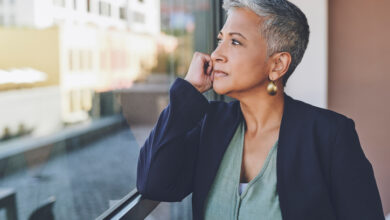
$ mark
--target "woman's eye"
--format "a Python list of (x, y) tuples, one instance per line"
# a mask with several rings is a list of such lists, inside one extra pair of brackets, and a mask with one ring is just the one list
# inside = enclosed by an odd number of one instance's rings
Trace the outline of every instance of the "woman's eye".
[(234, 45), (240, 45), (241, 43), (236, 40), (233, 39), (232, 41)]
[[(242, 44), (238, 41), (234, 39), (232, 39), (232, 44), (235, 45), (240, 45)], [(217, 38), (217, 43), (220, 44), (222, 40), (221, 38)]]

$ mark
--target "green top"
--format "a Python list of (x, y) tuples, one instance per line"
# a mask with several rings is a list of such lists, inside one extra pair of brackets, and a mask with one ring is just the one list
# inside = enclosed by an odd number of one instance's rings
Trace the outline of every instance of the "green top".
[(276, 174), (276, 160), (278, 140), (274, 145), (269, 152), (261, 170), (258, 175), (249, 182), (241, 194), (239, 188), (244, 138), (245, 132), (245, 121), (243, 120), (239, 125), (224, 155), (217, 173), (205, 203), (205, 220), (214, 220), (218, 219), (231, 220), (251, 220), (255, 219), (276, 220), (282, 220), (279, 204), (279, 200), (276, 188), (277, 179)]

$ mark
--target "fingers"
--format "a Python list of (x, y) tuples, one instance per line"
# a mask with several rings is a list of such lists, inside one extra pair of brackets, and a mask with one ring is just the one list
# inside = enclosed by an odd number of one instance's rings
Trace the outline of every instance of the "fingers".
[(208, 75), (212, 74), (213, 66), (212, 60), (210, 60), (209, 63), (208, 70), (207, 68)]
[(202, 54), (203, 56), (202, 57), (205, 61), (210, 62), (211, 60), (211, 59), (210, 55), (206, 54)]
[(203, 55), (202, 57), (202, 61), (203, 61), (205, 66), (207, 66), (207, 68), (205, 72), (206, 72), (206, 75), (210, 75), (212, 71), (213, 67), (213, 65), (210, 55), (206, 54), (201, 54)]
[(201, 60), (201, 61), (203, 68), (203, 73), (208, 76), (210, 77), (212, 73), (213, 69), (213, 63), (210, 55), (208, 54), (203, 53), (199, 52), (195, 52), (194, 55), (194, 57), (196, 57)]

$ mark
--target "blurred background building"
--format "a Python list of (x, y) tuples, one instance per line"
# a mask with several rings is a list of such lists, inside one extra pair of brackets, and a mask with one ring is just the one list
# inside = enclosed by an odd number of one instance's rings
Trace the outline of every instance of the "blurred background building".
[[(92, 116), (96, 116), (100, 114), (98, 107), (91, 112), (94, 102), (97, 93), (119, 89), (128, 88), (136, 81), (145, 78), (147, 74), (157, 62), (157, 44), (165, 42), (157, 39), (170, 39), (160, 34), (160, 6), (159, 1), (133, 1), (53, 0), (15, 0), (13, 1), (2, 1), (0, 5), (0, 47), (0, 67), (3, 71), (3, 81), (0, 85), (0, 90), (8, 96), (15, 95), (12, 101), (5, 101), (1, 104), (12, 110), (12, 116), (0, 120), (0, 136), (16, 133), (20, 127), (33, 130), (36, 135), (46, 134), (62, 128), (62, 124), (70, 124), (88, 120)], [(42, 76), (39, 80), (23, 81), (19, 82), (7, 80), (7, 78), (24, 78), (22, 75), (30, 75), (28, 69), (39, 71)], [(16, 77), (15, 70), (21, 75)], [(38, 112), (45, 112), (44, 116)], [(26, 108), (30, 110), (28, 114)]]
[[(54, 203), (46, 199), (55, 196), (54, 216), (59, 219), (94, 219), (135, 188), (136, 167), (139, 150), (162, 110), (169, 103), (168, 92), (170, 84), (177, 77), (184, 77), (188, 69), (194, 50), (210, 54), (216, 46), (216, 37), (225, 20), (225, 14), (221, 7), (223, 1), (191, 0), (0, 0), (0, 201), (10, 201), (6, 207), (0, 207), (0, 218), (15, 219), (6, 215), (15, 212), (19, 219), (26, 219), (42, 206)], [(303, 60), (289, 80), (285, 91), (295, 98), (317, 106), (334, 110), (353, 119), (364, 151), (373, 166), (385, 213), (390, 215), (390, 176), (389, 168), (390, 148), (387, 141), (390, 107), (386, 83), (390, 80), (387, 68), (387, 56), (390, 51), (389, 1), (379, 0), (374, 2), (359, 0), (291, 0), (307, 15), (311, 31), (310, 41)], [(191, 200), (190, 195), (180, 203), (161, 203), (147, 219), (191, 219)], [(229, 97), (218, 95), (211, 90), (203, 95), (210, 100), (232, 101)]]

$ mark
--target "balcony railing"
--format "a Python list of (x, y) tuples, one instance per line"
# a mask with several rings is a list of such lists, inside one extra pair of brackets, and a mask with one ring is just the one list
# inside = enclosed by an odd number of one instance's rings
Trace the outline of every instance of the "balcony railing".
[(142, 198), (142, 195), (135, 189), (132, 191), (122, 199), (107, 210), (103, 214), (99, 216), (96, 220), (124, 220), (128, 219), (135, 220), (141, 220), (147, 217), (157, 206), (161, 202), (146, 199)]

